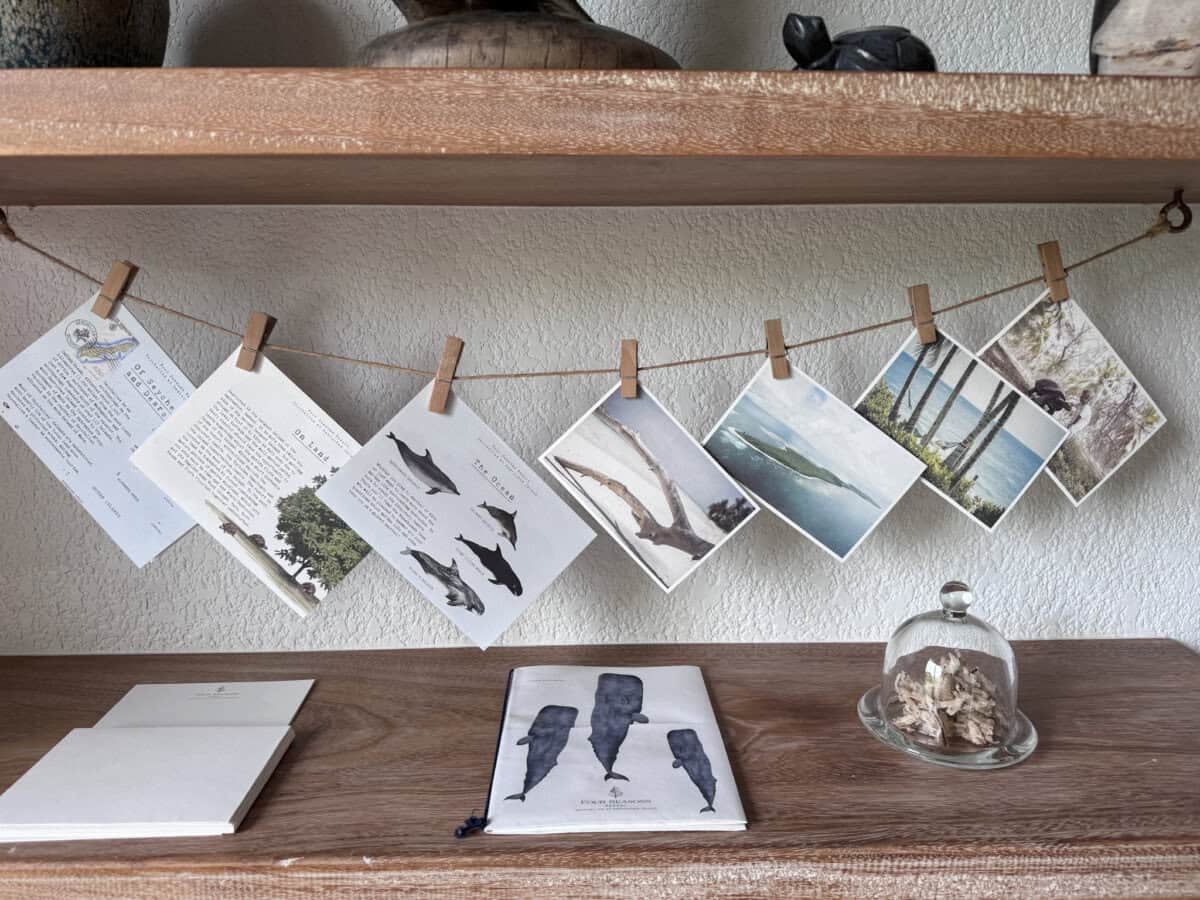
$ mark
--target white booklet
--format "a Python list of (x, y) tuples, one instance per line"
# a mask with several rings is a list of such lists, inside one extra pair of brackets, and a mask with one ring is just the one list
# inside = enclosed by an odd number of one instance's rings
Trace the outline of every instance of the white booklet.
[(134, 686), (93, 728), (75, 728), (0, 797), (0, 842), (198, 836), (232, 833), (237, 828), (294, 737), (291, 720), (311, 688), (313, 680), (247, 683), (155, 684)]
[(511, 673), (488, 804), (486, 832), (493, 834), (541, 834), (587, 832), (676, 831), (732, 831), (746, 828), (746, 818), (700, 668), (690, 666), (627, 668), (540, 666), (514, 669)]

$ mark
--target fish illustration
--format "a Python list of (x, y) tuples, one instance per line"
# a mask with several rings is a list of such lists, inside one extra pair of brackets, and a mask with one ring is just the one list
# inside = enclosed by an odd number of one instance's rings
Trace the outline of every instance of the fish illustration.
[(525, 801), (527, 793), (541, 782), (556, 765), (560, 754), (566, 745), (579, 713), (578, 708), (549, 705), (542, 708), (531, 725), (528, 734), (517, 742), (518, 745), (528, 745), (526, 772), (522, 792), (507, 796), (507, 800), (518, 800)]
[(132, 337), (127, 337), (110, 342), (99, 342), (76, 349), (76, 356), (82, 363), (102, 363), (119, 362), (123, 360), (139, 346), (137, 339)]
[(387, 437), (395, 443), (405, 465), (417, 479), (429, 487), (427, 494), (432, 495), (440, 492), (458, 495), (459, 491), (453, 481), (433, 462), (431, 452), (428, 448), (424, 456), (418, 455), (404, 442), (389, 431)]
[(484, 502), (478, 505), (487, 512), (498, 524), (504, 536), (515, 549), (517, 538), (517, 532), (515, 521), (516, 511), (508, 512), (500, 508), (492, 506)]
[(456, 560), (451, 560), (449, 566), (442, 565), (430, 555), (418, 550), (408, 549), (402, 551), (402, 555), (410, 555), (415, 559), (424, 572), (440, 582), (447, 592), (448, 605), (454, 607), (464, 607), (467, 611), (482, 615), (485, 611), (484, 604), (477, 594), (460, 576)]
[(611, 771), (620, 748), (626, 738), (630, 725), (635, 722), (645, 724), (650, 720), (641, 711), (643, 699), (643, 682), (638, 676), (604, 673), (599, 676), (591, 718), (591, 734), (588, 739), (597, 758), (607, 771), (604, 780), (629, 780), (627, 776)]
[(455, 539), (468, 547), (493, 576), (489, 583), (500, 585), (509, 589), (512, 594), (519, 596), (523, 593), (523, 588), (519, 579), (503, 555), (499, 542), (494, 551), (465, 538), (461, 534)]
[(708, 804), (700, 812), (715, 812), (713, 805), (716, 788), (716, 781), (713, 775), (710, 761), (705, 752), (695, 730), (691, 729), (671, 730), (667, 735), (668, 744), (674, 757), (673, 768), (683, 768)]

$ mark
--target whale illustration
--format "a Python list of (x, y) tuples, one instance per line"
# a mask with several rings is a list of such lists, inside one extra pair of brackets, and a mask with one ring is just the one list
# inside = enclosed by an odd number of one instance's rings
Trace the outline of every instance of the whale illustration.
[(596, 756), (606, 771), (605, 780), (629, 780), (627, 776), (613, 772), (612, 768), (632, 722), (647, 724), (649, 720), (641, 711), (643, 699), (643, 682), (638, 676), (604, 673), (599, 676), (591, 718), (591, 733), (588, 739)]
[(508, 796), (504, 799), (525, 801), (527, 793), (541, 782), (558, 762), (559, 755), (566, 745), (579, 713), (578, 708), (549, 705), (542, 708), (531, 725), (528, 734), (516, 743), (520, 745), (528, 745), (525, 780), (522, 791)]
[(478, 505), (487, 512), (496, 522), (500, 528), (503, 535), (515, 549), (517, 538), (517, 531), (515, 523), (516, 511), (508, 512), (500, 508), (492, 506), (484, 502)]
[(519, 597), (523, 593), (523, 588), (519, 579), (503, 555), (500, 545), (497, 543), (495, 550), (491, 550), (464, 537), (460, 534), (456, 539), (470, 549), (476, 556), (482, 564), (492, 575), (490, 583), (507, 587), (511, 593)]
[(445, 493), (458, 495), (459, 491), (453, 481), (433, 462), (431, 451), (427, 450), (423, 457), (418, 455), (404, 442), (389, 431), (387, 437), (395, 443), (405, 465), (415, 477), (429, 488), (427, 494)]
[(667, 735), (667, 742), (674, 757), (673, 768), (684, 768), (690, 779), (700, 792), (707, 804), (700, 812), (715, 812), (713, 805), (716, 788), (716, 781), (713, 775), (710, 761), (706, 754), (695, 730), (691, 729), (670, 730)]
[(448, 606), (465, 608), (469, 612), (482, 616), (486, 610), (477, 593), (460, 577), (456, 561), (452, 559), (448, 567), (443, 565), (431, 556), (421, 551), (410, 548), (402, 551), (402, 555), (410, 555), (415, 559), (425, 573), (437, 580), (447, 591)]

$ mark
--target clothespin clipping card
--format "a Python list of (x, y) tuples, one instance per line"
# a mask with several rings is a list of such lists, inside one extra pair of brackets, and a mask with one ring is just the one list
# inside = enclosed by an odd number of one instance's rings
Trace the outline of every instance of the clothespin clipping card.
[(109, 273), (100, 289), (91, 311), (94, 315), (107, 319), (113, 312), (116, 302), (121, 298), (133, 276), (137, 271), (137, 267), (127, 261), (115, 261), (112, 266)]
[(781, 320), (777, 319), (765, 320), (764, 326), (766, 334), (767, 348), (767, 354), (771, 363), (772, 374), (775, 379), (786, 379), (790, 377), (790, 368)]
[(1038, 244), (1038, 250), (1041, 261), (1045, 281), (1049, 290), (1050, 301), (1058, 303), (1071, 299), (1067, 282), (1067, 274), (1063, 265), (1060, 248), (1057, 240)]
[(625, 399), (637, 399), (639, 390), (638, 379), (638, 341), (631, 339), (621, 340), (620, 359), (620, 378), (621, 396)]
[(258, 356), (276, 322), (274, 318), (265, 313), (256, 311), (251, 313), (244, 335), (242, 346), (239, 353), (236, 364), (238, 368), (248, 371), (254, 371), (256, 367)]
[(431, 394), (428, 407), (429, 411), (437, 413), (444, 413), (448, 401), (452, 383), (454, 379), (464, 345), (463, 341), (459, 337), (449, 336), (446, 341)]
[(929, 345), (937, 342), (938, 336), (931, 304), (930, 293), (928, 284), (922, 284), (908, 288), (908, 297), (912, 312), (914, 326), (923, 345)]

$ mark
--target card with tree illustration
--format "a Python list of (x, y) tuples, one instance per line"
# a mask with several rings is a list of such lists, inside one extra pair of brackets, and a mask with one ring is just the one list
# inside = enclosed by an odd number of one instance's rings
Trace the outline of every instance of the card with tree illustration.
[(722, 470), (643, 385), (636, 400), (622, 398), (618, 384), (542, 455), (540, 461), (637, 563), (668, 593), (676, 587), (756, 514), (759, 508), (744, 490)]
[(132, 462), (192, 517), (280, 599), (302, 616), (309, 614), (370, 550), (369, 546), (317, 497), (317, 490), (355, 454), (360, 446), (269, 360), (261, 356), (253, 373), (236, 367), (237, 352), (228, 358), (162, 426), (133, 454)]
[(981, 351), (980, 357), (1070, 431), (1062, 447), (1051, 457), (1046, 471), (1077, 507), (1132, 457), (1167, 422), (1164, 415), (1074, 298), (1057, 304), (1042, 294)]
[(459, 397), (452, 395), (444, 413), (428, 411), (431, 383), (383, 427), (319, 492), (319, 496), (436, 607), (483, 650), (492, 644), (551, 584), (595, 536), (590, 529)]
[(935, 343), (923, 345), (915, 331), (855, 405), (859, 413), (926, 466), (923, 482), (991, 532), (1010, 511), (1067, 438), (1067, 430), (1019, 390), (941, 330)]

